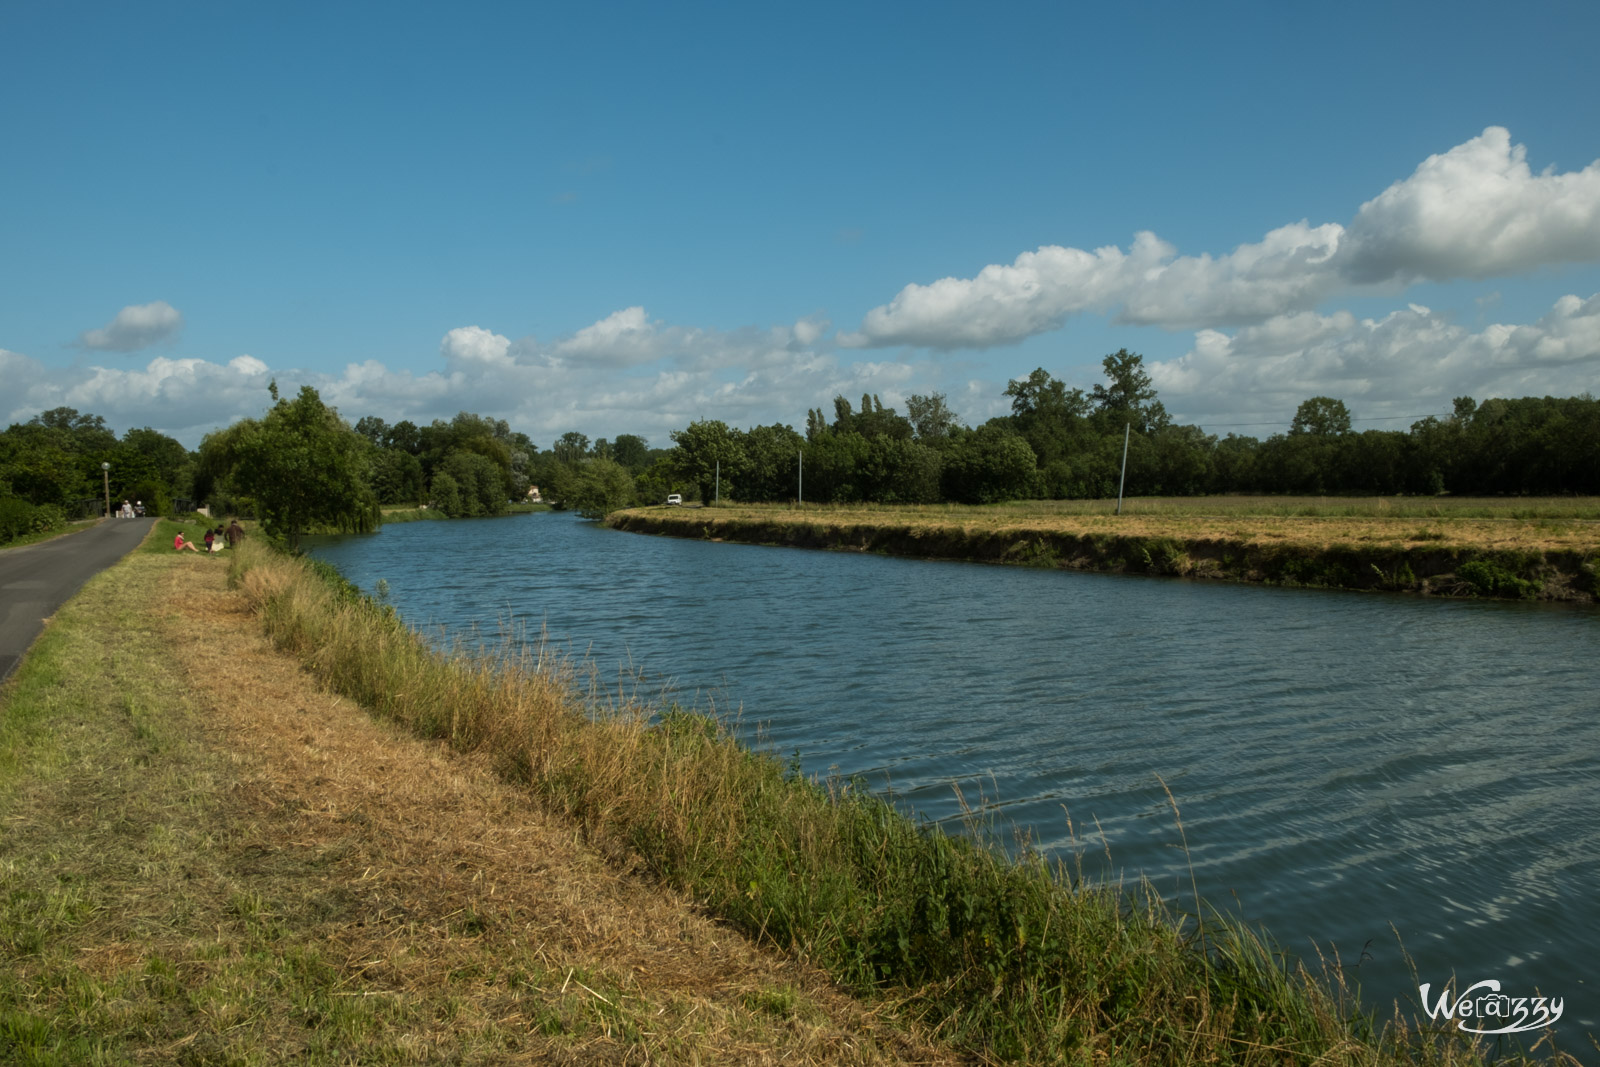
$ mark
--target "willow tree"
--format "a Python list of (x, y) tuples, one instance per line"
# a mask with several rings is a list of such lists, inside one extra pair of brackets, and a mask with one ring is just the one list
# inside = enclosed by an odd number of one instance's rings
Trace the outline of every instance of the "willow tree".
[(295, 400), (279, 399), (273, 386), (274, 405), (261, 420), (246, 420), (208, 439), (206, 444), (226, 468), (233, 487), (252, 500), (268, 531), (282, 537), (291, 548), (297, 548), (301, 535), (315, 527), (354, 532), (374, 530), (381, 520), (379, 505), (369, 483), (369, 444), (332, 409), (326, 406), (313, 386), (303, 386)]

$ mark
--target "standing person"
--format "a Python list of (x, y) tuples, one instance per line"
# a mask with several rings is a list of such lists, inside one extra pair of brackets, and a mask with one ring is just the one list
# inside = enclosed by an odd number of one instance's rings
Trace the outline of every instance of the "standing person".
[(237, 518), (234, 518), (225, 533), (225, 537), (228, 547), (236, 549), (244, 538), (244, 531), (238, 522)]

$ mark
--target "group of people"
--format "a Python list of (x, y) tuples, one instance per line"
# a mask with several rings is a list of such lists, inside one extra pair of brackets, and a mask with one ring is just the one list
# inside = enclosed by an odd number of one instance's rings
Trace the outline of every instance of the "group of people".
[[(218, 526), (213, 530), (208, 528), (204, 535), (204, 552), (209, 553), (218, 553), (225, 547), (236, 548), (244, 537), (244, 530), (235, 518), (228, 527)], [(202, 551), (196, 542), (186, 539), (181, 531), (175, 536), (174, 549), (179, 552), (185, 549), (198, 553)]]
[(123, 518), (144, 517), (145, 513), (145, 508), (141, 501), (131, 503), (125, 499), (117, 510), (116, 517)]

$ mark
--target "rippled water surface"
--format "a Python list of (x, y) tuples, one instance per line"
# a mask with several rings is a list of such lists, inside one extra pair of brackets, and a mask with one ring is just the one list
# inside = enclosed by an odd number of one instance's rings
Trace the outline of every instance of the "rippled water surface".
[[(1564, 996), (1563, 1044), (1598, 1026), (1589, 968), (1600, 956), (1600, 706), (1595, 685), (1600, 616), (1594, 609), (1300, 591), (717, 544), (617, 533), (560, 513), (467, 522), (422, 522), (388, 527), (377, 535), (314, 539), (311, 549), (369, 592), (384, 578), (393, 602), (414, 625), (463, 633), (523, 626), (595, 661), (603, 678), (625, 676), (731, 712), (784, 756), (797, 751), (808, 771), (864, 775), (933, 821), (959, 818), (955, 782), (974, 806), (982, 799), (1049, 851), (1133, 878), (1144, 873), (1172, 900), (1189, 901), (1189, 863), (1203, 898), (1262, 924), (1294, 952), (1334, 945), (1373, 1002), (1416, 997), (1391, 924), (1426, 981), (1501, 979), (1509, 993)], [(1180, 806), (1187, 857), (1162, 780)]]

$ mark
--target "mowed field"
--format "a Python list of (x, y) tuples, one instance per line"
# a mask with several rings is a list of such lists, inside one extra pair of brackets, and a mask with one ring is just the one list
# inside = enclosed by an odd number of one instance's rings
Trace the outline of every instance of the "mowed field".
[(838, 526), (891, 526), (915, 530), (956, 529), (967, 533), (1017, 531), (1172, 538), (1187, 541), (1219, 541), (1327, 547), (1334, 544), (1456, 547), (1585, 552), (1600, 548), (1600, 498), (1304, 497), (1222, 496), (1210, 497), (1125, 499), (1119, 516), (1116, 500), (1030, 501), (983, 506), (940, 505), (787, 505), (721, 504), (706, 508), (648, 508), (652, 519), (675, 516), (684, 523), (750, 520), (762, 522)]

